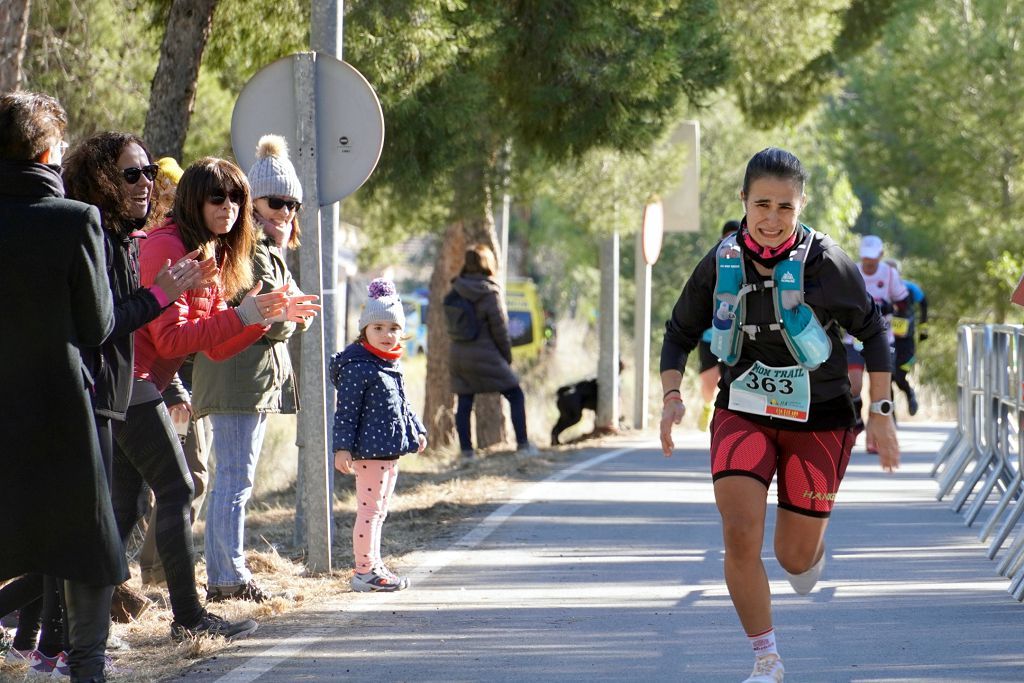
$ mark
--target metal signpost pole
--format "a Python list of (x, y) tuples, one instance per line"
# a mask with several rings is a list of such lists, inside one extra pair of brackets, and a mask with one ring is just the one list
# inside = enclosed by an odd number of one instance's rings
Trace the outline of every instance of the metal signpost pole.
[[(325, 358), (342, 349), (346, 343), (347, 309), (344, 305), (347, 299), (347, 278), (339, 278), (337, 237), (340, 220), (340, 202), (333, 202), (320, 209), (323, 292), (321, 317), (323, 321)], [(327, 54), (341, 60), (343, 47), (343, 0), (312, 0), (310, 41), (313, 52), (319, 54)], [(328, 426), (332, 425), (336, 399), (336, 393), (332, 382), (325, 382), (325, 419)], [(328, 448), (329, 501), (333, 501), (334, 479), (335, 472), (330, 448)], [(300, 527), (305, 522), (298, 520)], [(334, 507), (329, 505), (329, 513)]]
[[(303, 335), (299, 392), (302, 409), (298, 413), (298, 430), (303, 437), (299, 449), (299, 466), (303, 488), (300, 493), (304, 516), (306, 563), (310, 572), (328, 572), (331, 568), (331, 520), (325, 404), (325, 354), (323, 321), (318, 317)], [(304, 245), (300, 250), (300, 288), (306, 293), (322, 296), (321, 217), (317, 175), (316, 56), (313, 52), (294, 55), (294, 93), (297, 111), (295, 166), (305, 195), (300, 217), (303, 228)]]

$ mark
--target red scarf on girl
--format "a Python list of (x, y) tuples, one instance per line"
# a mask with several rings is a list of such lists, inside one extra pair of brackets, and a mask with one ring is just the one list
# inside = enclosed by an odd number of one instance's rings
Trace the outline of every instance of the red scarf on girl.
[(398, 345), (389, 351), (383, 351), (373, 346), (366, 341), (361, 342), (361, 344), (365, 349), (374, 355), (382, 359), (390, 361), (395, 361), (401, 358), (404, 352), (404, 348), (400, 345)]

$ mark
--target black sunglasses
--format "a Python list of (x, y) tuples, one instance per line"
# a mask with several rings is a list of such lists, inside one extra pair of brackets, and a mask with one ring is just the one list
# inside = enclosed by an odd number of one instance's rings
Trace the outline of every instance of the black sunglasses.
[(245, 195), (241, 190), (233, 190), (225, 195), (223, 190), (209, 196), (208, 201), (214, 205), (222, 205), (226, 200), (230, 200), (233, 203), (240, 206), (244, 203)]
[(298, 211), (301, 207), (301, 202), (293, 200), (288, 200), (277, 197), (266, 197), (266, 200), (269, 206), (272, 210), (279, 210), (286, 206), (293, 213)]
[(154, 181), (158, 174), (159, 170), (159, 166), (155, 164), (151, 164), (141, 168), (137, 167), (129, 167), (122, 170), (123, 177), (128, 184), (136, 184), (143, 175), (150, 181)]

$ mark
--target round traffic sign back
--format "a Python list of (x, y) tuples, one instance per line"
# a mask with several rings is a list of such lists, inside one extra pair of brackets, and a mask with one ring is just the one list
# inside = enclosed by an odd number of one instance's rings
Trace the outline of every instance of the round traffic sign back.
[[(367, 180), (379, 160), (384, 140), (384, 121), (381, 107), (375, 92), (366, 79), (352, 66), (327, 54), (317, 53), (315, 61), (317, 188), (321, 207), (331, 204), (351, 194)], [(273, 133), (285, 136), (294, 155), (303, 151), (297, 138), (298, 113), (295, 98), (295, 54), (270, 63), (251, 78), (238, 97), (232, 114), (231, 137), (235, 158), (244, 171), (254, 162), (257, 142), (262, 135)]]

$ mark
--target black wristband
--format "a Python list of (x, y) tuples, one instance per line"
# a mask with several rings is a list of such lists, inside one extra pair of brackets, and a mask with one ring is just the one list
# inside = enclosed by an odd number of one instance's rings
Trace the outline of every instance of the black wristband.
[(663, 398), (663, 399), (668, 397), (670, 395), (668, 394), (676, 393), (680, 394), (681, 397), (681, 391), (678, 389), (673, 389), (664, 393)]

